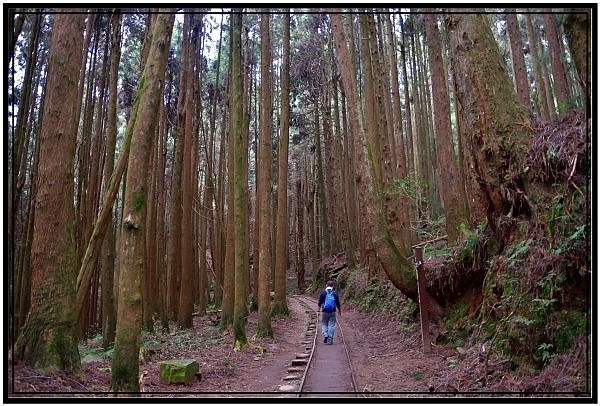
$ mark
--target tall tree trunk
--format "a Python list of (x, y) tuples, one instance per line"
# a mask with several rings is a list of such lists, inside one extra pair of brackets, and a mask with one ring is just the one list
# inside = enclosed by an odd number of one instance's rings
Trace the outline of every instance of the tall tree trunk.
[[(91, 235), (98, 211), (99, 198), (101, 190), (101, 165), (103, 160), (100, 152), (104, 143), (102, 131), (102, 127), (104, 122), (104, 112), (106, 107), (105, 100), (108, 73), (108, 69), (110, 64), (108, 56), (108, 45), (109, 27), (107, 24), (107, 32), (102, 57), (102, 67), (98, 69), (100, 76), (100, 80), (97, 89), (98, 97), (95, 102), (95, 106), (94, 121), (90, 123), (90, 128), (94, 127), (90, 134), (92, 141), (90, 148), (87, 187), (81, 213), (84, 218), (82, 233), (83, 237), (83, 241), (87, 241)], [(88, 294), (87, 304), (89, 311), (87, 317), (82, 317), (82, 312), (79, 313), (78, 326), (79, 335), (82, 337), (88, 334), (88, 329), (95, 324), (93, 315), (98, 306), (97, 305), (98, 299), (91, 290)], [(94, 272), (94, 285), (99, 284), (100, 272)], [(77, 249), (81, 252), (85, 244), (80, 244)], [(94, 263), (99, 264), (99, 257)], [(100, 36), (99, 28), (96, 36)]]
[(278, 149), (277, 209), (276, 230), (276, 251), (275, 268), (274, 289), (273, 314), (289, 314), (286, 299), (286, 273), (289, 254), (288, 217), (288, 159), (290, 107), (289, 103), (290, 91), (290, 20), (291, 16), (288, 8), (283, 15), (283, 36), (282, 40), (283, 50), (281, 73), (281, 98), (280, 131)]
[[(104, 166), (103, 184), (107, 187), (114, 170), (117, 126), (117, 89), (118, 71), (121, 54), (121, 26), (122, 14), (114, 13), (111, 17), (112, 34), (111, 39), (111, 61), (109, 77), (109, 93), (106, 135), (106, 148)], [(101, 251), (102, 312), (103, 316), (102, 327), (102, 348), (107, 348), (113, 343), (116, 325), (116, 312), (113, 287), (114, 283), (116, 243), (115, 233), (112, 218), (112, 204), (110, 218), (107, 223), (107, 231), (103, 240)]]
[(528, 148), (530, 136), (526, 130), (529, 124), (528, 116), (511, 84), (489, 25), (484, 15), (468, 14), (454, 14), (446, 18), (446, 24), (450, 34), (450, 48), (453, 66), (456, 70), (457, 94), (461, 106), (464, 119), (464, 133), (468, 135), (474, 175), (480, 187), (480, 196), (487, 210), (487, 220), (492, 230), (498, 230), (500, 217), (506, 215), (515, 217), (521, 214), (530, 214), (530, 207), (527, 198), (526, 176), (520, 164)]
[(321, 139), (320, 112), (327, 106), (320, 106), (317, 100), (315, 112), (315, 126), (316, 130), (314, 134), (316, 161), (316, 179), (318, 190), (318, 198), (319, 220), (318, 224), (321, 231), (321, 245), (320, 243), (317, 259), (329, 256), (331, 252), (330, 225), (328, 206), (328, 196), (326, 192), (325, 182), (325, 177), (330, 175), (324, 173), (323, 155), (324, 153), (322, 146)]
[(357, 249), (359, 245), (359, 215), (358, 200), (355, 180), (357, 176), (356, 173), (357, 168), (355, 162), (354, 142), (351, 131), (348, 127), (348, 123), (346, 99), (342, 88), (340, 106), (344, 149), (345, 153), (343, 161), (343, 169), (346, 194), (345, 195), (346, 215), (348, 227), (347, 255), (348, 261), (348, 266), (351, 270), (358, 262), (358, 256)]
[[(167, 196), (167, 191), (165, 179), (165, 171), (167, 156), (167, 141), (169, 129), (168, 111), (171, 107), (170, 95), (165, 103), (161, 104), (159, 124), (159, 136), (157, 181), (157, 206), (156, 210), (157, 226), (157, 248), (155, 252), (158, 276), (158, 308), (162, 330), (168, 331), (169, 325), (167, 306), (167, 264), (165, 256), (166, 250), (166, 227), (165, 216)], [(166, 83), (172, 83), (172, 80), (167, 80)], [(166, 92), (171, 95), (170, 89)]]
[[(399, 179), (405, 179), (408, 174), (407, 159), (407, 152), (404, 146), (404, 129), (402, 123), (402, 114), (400, 96), (400, 86), (398, 80), (399, 76), (398, 71), (398, 64), (396, 52), (397, 47), (396, 40), (389, 14), (384, 14), (383, 16), (387, 30), (387, 47), (389, 56), (390, 81), (392, 104), (392, 116), (389, 118), (393, 120), (394, 135), (396, 146), (397, 159), (396, 160), (396, 174)], [(399, 227), (400, 234), (399, 237), (401, 241), (412, 242), (410, 227), (410, 208), (407, 196), (402, 192), (398, 197), (399, 213), (402, 217), (401, 221), (405, 224)]]
[(263, 13), (261, 17), (260, 27), (261, 33), (261, 66), (260, 129), (258, 147), (258, 171), (257, 200), (260, 199), (260, 212), (255, 222), (260, 222), (259, 257), (254, 259), (258, 261), (258, 273), (258, 316), (257, 337), (273, 337), (273, 332), (271, 324), (271, 316), (270, 279), (272, 263), (271, 234), (272, 159), (272, 116), (271, 83), (271, 54), (270, 49), (269, 14)]
[[(9, 329), (15, 327), (8, 335), (12, 343), (15, 333), (19, 331), (23, 324), (29, 309), (30, 299), (30, 286), (28, 282), (31, 278), (30, 269), (24, 265), (28, 260), (31, 237), (29, 232), (24, 233), (21, 244), (16, 243), (18, 238), (16, 230), (21, 221), (19, 216), (21, 204), (22, 191), (25, 183), (31, 135), (27, 132), (28, 124), (33, 118), (30, 112), (34, 103), (32, 89), (38, 89), (35, 85), (39, 78), (34, 82), (38, 55), (41, 14), (36, 14), (32, 23), (29, 41), (26, 53), (26, 63), (13, 138), (13, 154), (8, 170), (8, 201), (7, 208), (8, 216), (7, 238), (8, 248), (7, 252), (9, 275), (9, 286), (13, 286), (17, 296), (14, 302), (18, 305), (14, 308), (9, 307), (9, 314), (14, 318), (12, 323), (8, 323)], [(23, 228), (28, 231), (34, 224), (29, 224), (33, 219), (34, 211), (28, 209), (23, 221), (27, 225)], [(32, 199), (35, 195), (31, 194), (27, 202), (27, 207), (33, 209)], [(30, 182), (31, 188), (35, 189), (34, 176)], [(34, 150), (39, 150), (37, 142)], [(11, 301), (9, 306), (13, 306)], [(38, 156), (37, 152), (34, 156)]]
[(194, 221), (194, 216), (192, 204), (193, 200), (193, 153), (192, 149), (194, 133), (194, 93), (195, 85), (193, 60), (192, 55), (196, 54), (197, 33), (194, 27), (194, 14), (186, 14), (185, 18), (191, 19), (189, 26), (192, 33), (189, 37), (187, 46), (182, 49), (187, 50), (187, 54), (182, 54), (181, 63), (187, 65), (187, 76), (180, 79), (186, 81), (186, 92), (184, 105), (185, 119), (185, 124), (183, 136), (183, 163), (182, 200), (183, 218), (180, 238), (181, 254), (181, 280), (179, 296), (178, 324), (179, 328), (191, 328), (193, 323), (193, 310), (195, 286), (193, 282), (195, 267), (194, 255), (195, 249), (195, 241), (193, 229)]
[(247, 212), (247, 192), (248, 186), (246, 177), (247, 171), (247, 161), (245, 147), (246, 143), (243, 138), (246, 133), (244, 129), (244, 118), (241, 46), (242, 16), (241, 10), (237, 9), (231, 13), (233, 30), (232, 41), (232, 55), (231, 59), (232, 71), (232, 98), (231, 103), (232, 125), (232, 140), (234, 144), (234, 166), (233, 170), (234, 188), (234, 226), (235, 274), (233, 327), (234, 335), (234, 350), (240, 350), (248, 346), (246, 334), (247, 300), (248, 296), (248, 274), (247, 259), (248, 253), (247, 230), (247, 219), (243, 217)]
[[(169, 318), (177, 321), (181, 284), (181, 270), (182, 266), (181, 249), (183, 216), (182, 181), (186, 118), (191, 119), (185, 115), (185, 106), (187, 86), (180, 86), (177, 104), (177, 125), (175, 134), (170, 193), (171, 197), (168, 248), (167, 305)], [(187, 80), (188, 70), (188, 65), (185, 61), (189, 46), (190, 14), (186, 14), (184, 18), (179, 76), (182, 81)]]
[(355, 177), (353, 181), (358, 195), (358, 216), (360, 260), (365, 262), (371, 249), (372, 226), (373, 219), (369, 212), (372, 207), (371, 197), (372, 199), (370, 175), (366, 162), (365, 149), (363, 143), (364, 134), (362, 114), (358, 97), (358, 88), (353, 45), (348, 46), (341, 16), (336, 13), (330, 13), (337, 59), (340, 70), (344, 92), (347, 102), (348, 118), (350, 123), (349, 128), (349, 135), (353, 143), (354, 155), (353, 159), (356, 167)]
[[(31, 259), (32, 279), (31, 308), (15, 347), (15, 358), (23, 360), (35, 368), (55, 368), (68, 371), (77, 371), (81, 365), (75, 332), (74, 291), (75, 252), (74, 229), (75, 214), (73, 208), (73, 169), (78, 121), (75, 115), (78, 103), (78, 81), (82, 60), (84, 20), (86, 16), (79, 14), (57, 14), (54, 21), (48, 65), (48, 79), (40, 139), (39, 171), (37, 181), (36, 210)], [(48, 240), (49, 235), (53, 236), (52, 241)]]
[(443, 66), (442, 55), (442, 49), (437, 26), (437, 15), (427, 13), (424, 18), (425, 22), (426, 38), (428, 46), (431, 76), (431, 86), (433, 90), (433, 113), (435, 121), (435, 143), (437, 150), (438, 166), (443, 169), (440, 173), (440, 183), (441, 195), (443, 200), (446, 223), (446, 228), (449, 244), (453, 245), (459, 240), (461, 232), (461, 224), (465, 223), (466, 218), (461, 199), (461, 188), (452, 140), (450, 117), (450, 101), (448, 95), (448, 88), (446, 80), (446, 73)]
[(145, 221), (147, 198), (147, 171), (152, 137), (156, 134), (155, 129), (160, 105), (174, 19), (174, 9), (163, 9), (156, 17), (152, 39), (145, 68), (142, 74), (134, 107), (139, 110), (133, 129), (132, 146), (128, 167), (126, 192), (124, 197), (123, 214), (124, 219), (121, 232), (119, 258), (119, 294), (115, 343), (110, 387), (112, 391), (139, 392), (139, 354), (141, 330), (142, 294), (140, 283), (142, 275), (145, 271)]
[[(233, 130), (235, 125), (234, 118), (232, 107), (233, 105), (233, 69), (230, 63), (229, 70), (229, 84), (228, 98), (230, 127), (228, 132), (226, 168), (227, 180), (226, 206), (227, 210), (225, 214), (224, 255), (224, 263), (221, 288), (222, 294), (221, 310), (222, 308), (221, 328), (224, 329), (232, 325), (234, 313), (235, 285), (235, 226), (234, 222), (235, 210), (235, 182), (234, 173), (235, 169), (234, 160), (235, 162), (234, 137)], [(233, 53), (233, 44), (231, 42), (229, 59), (231, 62)], [(230, 27), (230, 32), (232, 33), (233, 27)], [(217, 276), (217, 284), (219, 283), (218, 274)]]
[(589, 110), (590, 102), (590, 77), (588, 67), (592, 66), (591, 53), (591, 48), (588, 43), (588, 36), (591, 31), (591, 10), (584, 10), (573, 8), (572, 9), (566, 8), (567, 13), (563, 25), (569, 48), (577, 69), (577, 78), (586, 95), (585, 105)]
[(551, 60), (554, 93), (556, 98), (557, 108), (559, 115), (562, 115), (569, 107), (569, 92), (567, 82), (567, 77), (565, 72), (565, 68), (561, 59), (562, 52), (561, 51), (559, 36), (556, 26), (555, 14), (551, 13), (551, 9), (546, 9), (547, 13), (544, 14), (544, 19), (546, 31), (546, 36), (548, 41)]
[(528, 111), (532, 112), (528, 78), (524, 56), (522, 39), (516, 12), (516, 9), (512, 8), (508, 8), (506, 11), (506, 16), (510, 46), (510, 51), (512, 63), (512, 71), (515, 88), (520, 100)]
[(296, 223), (297, 225), (296, 242), (297, 251), (295, 264), (297, 281), (298, 291), (303, 294), (305, 290), (305, 281), (304, 276), (305, 276), (304, 245), (304, 203), (302, 185), (301, 179), (296, 179)]
[(400, 47), (402, 70), (402, 79), (404, 90), (404, 102), (406, 110), (406, 118), (407, 122), (406, 124), (407, 168), (407, 174), (415, 174), (416, 170), (414, 164), (413, 133), (412, 107), (411, 109), (412, 99), (409, 93), (409, 87), (406, 48), (405, 44), (407, 41), (404, 32), (404, 24), (401, 14), (399, 17), (400, 23), (400, 27), (402, 31), (402, 35)]
[(535, 97), (538, 107), (540, 116), (545, 120), (550, 120), (551, 115), (548, 103), (547, 89), (540, 60), (540, 56), (538, 48), (538, 37), (533, 27), (531, 14), (524, 14), (528, 36), (528, 42), (530, 49), (530, 54), (535, 76), (535, 89), (536, 87)]

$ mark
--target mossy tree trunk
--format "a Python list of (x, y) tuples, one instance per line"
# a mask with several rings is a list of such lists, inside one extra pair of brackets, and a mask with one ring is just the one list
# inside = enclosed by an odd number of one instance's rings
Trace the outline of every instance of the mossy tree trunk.
[[(375, 111), (376, 103), (375, 96), (376, 92), (375, 87), (376, 83), (372, 67), (378, 63), (378, 56), (374, 37), (375, 33), (372, 14), (362, 14), (359, 18), (360, 22), (361, 44), (361, 58), (363, 65), (363, 76), (365, 85), (364, 98), (364, 109), (365, 113), (364, 128), (367, 144), (369, 169), (374, 192), (373, 215), (377, 222), (373, 237), (378, 262), (393, 285), (414, 301), (418, 303), (418, 295), (414, 264), (408, 259), (411, 254), (410, 242), (397, 240), (402, 234), (398, 233), (399, 217), (406, 213), (398, 213), (396, 205), (391, 203), (390, 167), (382, 164), (384, 162), (391, 162), (390, 151), (385, 141), (380, 138), (385, 132), (380, 131)], [(437, 314), (442, 313), (436, 303), (432, 303), (432, 310)]]
[[(346, 38), (352, 38), (354, 34), (346, 35), (344, 21), (341, 15), (334, 12), (330, 14), (332, 25), (333, 38), (345, 97), (346, 97), (349, 123), (348, 133), (354, 154), (352, 159), (355, 164), (355, 176), (352, 180), (358, 198), (357, 213), (358, 241), (359, 253), (358, 260), (365, 262), (372, 252), (372, 242), (371, 235), (373, 228), (372, 201), (370, 174), (366, 164), (367, 160), (363, 141), (364, 135), (362, 112), (358, 97), (358, 86), (355, 61), (353, 41)], [(352, 25), (350, 24), (350, 33)]]
[(137, 117), (133, 126), (132, 145), (129, 159), (123, 207), (123, 220), (120, 239), (119, 260), (119, 295), (114, 353), (112, 361), (111, 390), (117, 392), (139, 392), (139, 353), (141, 336), (142, 298), (141, 281), (146, 265), (145, 241), (147, 193), (147, 173), (152, 142), (152, 138), (156, 133), (155, 129), (160, 106), (167, 60), (169, 51), (174, 20), (174, 9), (160, 9), (162, 13), (155, 15), (154, 30), (146, 64), (140, 80), (138, 91), (134, 104), (134, 109), (138, 110)]
[(463, 206), (461, 198), (463, 188), (460, 181), (452, 140), (450, 116), (450, 103), (446, 78), (442, 57), (442, 48), (437, 23), (437, 15), (429, 13), (424, 16), (425, 23), (426, 39), (428, 51), (431, 76), (431, 86), (434, 93), (432, 98), (435, 138), (435, 146), (437, 150), (437, 166), (442, 169), (439, 174), (440, 180), (440, 190), (444, 209), (448, 239), (448, 244), (453, 245), (460, 239), (461, 225), (466, 223), (466, 211)]
[(487, 221), (492, 230), (496, 230), (498, 219), (504, 215), (516, 216), (529, 213), (530, 208), (527, 198), (527, 183), (522, 163), (529, 145), (530, 135), (527, 129), (529, 125), (529, 118), (512, 85), (485, 15), (465, 14), (451, 14), (446, 19), (446, 25), (450, 33), (449, 45), (452, 64), (457, 73), (456, 77), (457, 95), (463, 118), (463, 131), (467, 136), (473, 168), (473, 174), (480, 188), (479, 196), (486, 210)]
[(193, 226), (195, 216), (193, 210), (194, 191), (193, 182), (195, 178), (193, 160), (193, 145), (195, 116), (194, 111), (194, 96), (196, 85), (194, 69), (194, 62), (197, 45), (197, 31), (194, 14), (186, 14), (185, 18), (189, 19), (188, 27), (190, 31), (187, 46), (182, 48), (188, 52), (182, 55), (181, 64), (187, 64), (186, 75), (180, 79), (186, 82), (186, 92), (184, 104), (185, 124), (183, 134), (182, 209), (182, 231), (180, 236), (181, 258), (181, 279), (178, 304), (178, 327), (183, 328), (191, 328), (193, 324), (194, 297), (195, 287), (194, 278), (197, 271), (195, 256), (196, 244)]
[[(109, 185), (114, 170), (117, 127), (117, 87), (119, 63), (121, 56), (121, 28), (122, 14), (116, 13), (111, 16), (111, 25), (112, 29), (110, 54), (111, 58), (109, 77), (109, 94), (106, 131), (106, 149), (104, 161), (104, 185)], [(112, 204), (110, 219), (107, 223), (107, 231), (103, 239), (101, 251), (101, 276), (102, 296), (102, 333), (103, 339), (102, 344), (103, 348), (108, 348), (114, 341), (116, 322), (116, 311), (114, 291), (114, 284), (116, 241), (112, 219)]]
[(531, 112), (531, 102), (527, 72), (523, 50), (524, 48), (516, 12), (516, 9), (512, 8), (508, 8), (506, 11), (506, 17), (510, 46), (510, 52), (512, 64), (512, 75), (515, 88), (520, 100), (528, 111)]
[(261, 40), (261, 62), (260, 107), (260, 130), (258, 144), (258, 174), (257, 197), (260, 201), (260, 212), (256, 220), (260, 225), (258, 267), (258, 278), (256, 282), (258, 286), (258, 316), (257, 337), (273, 337), (273, 332), (271, 324), (271, 315), (270, 280), (272, 261), (271, 236), (272, 164), (272, 111), (271, 88), (271, 58), (270, 45), (269, 14), (263, 13), (260, 20)]
[[(590, 81), (590, 77), (588, 67), (592, 66), (591, 55), (591, 48), (588, 44), (588, 35), (591, 31), (591, 10), (571, 8), (573, 9), (565, 9), (568, 13), (564, 19), (563, 26), (567, 40), (569, 44), (569, 48), (577, 69), (577, 74), (578, 80), (583, 88), (585, 94), (589, 95)], [(589, 106), (589, 100), (586, 100), (586, 106)]]
[(231, 63), (232, 67), (231, 104), (232, 126), (231, 130), (234, 147), (234, 166), (233, 170), (234, 196), (234, 264), (235, 271), (233, 321), (234, 343), (234, 350), (240, 350), (248, 346), (248, 341), (246, 335), (246, 326), (249, 272), (247, 265), (248, 248), (247, 235), (247, 221), (244, 217), (247, 212), (246, 208), (247, 200), (247, 180), (245, 174), (247, 174), (247, 163), (244, 138), (243, 92), (241, 46), (242, 12), (237, 8), (232, 14), (232, 50)]
[(31, 308), (15, 347), (15, 358), (23, 360), (34, 368), (49, 369), (59, 369), (73, 372), (79, 369), (80, 361), (76, 337), (75, 291), (76, 248), (74, 238), (75, 214), (73, 204), (73, 170), (78, 122), (75, 113), (79, 104), (78, 93), (79, 72), (82, 65), (83, 37), (85, 14), (56, 14), (53, 27), (48, 66), (48, 79), (42, 119), (38, 176), (37, 180), (36, 211), (33, 233), (31, 261)]
[(273, 314), (289, 314), (286, 299), (286, 273), (289, 254), (288, 215), (288, 159), (289, 137), (290, 105), (289, 101), (290, 85), (290, 16), (288, 8), (283, 15), (283, 36), (282, 41), (283, 51), (281, 73), (281, 98), (280, 131), (278, 149), (277, 209), (276, 232), (276, 249), (275, 266), (274, 289)]

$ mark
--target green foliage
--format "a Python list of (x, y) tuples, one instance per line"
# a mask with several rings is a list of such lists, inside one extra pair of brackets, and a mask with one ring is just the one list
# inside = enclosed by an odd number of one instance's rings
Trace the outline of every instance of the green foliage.
[(536, 350), (536, 354), (534, 355), (535, 359), (542, 363), (544, 365), (550, 360), (551, 350), (553, 346), (552, 344), (548, 343), (541, 343)]
[[(538, 368), (545, 366), (555, 354), (566, 352), (572, 347), (575, 338), (584, 333), (586, 328), (586, 316), (580, 311), (561, 308), (575, 299), (565, 297), (568, 281), (562, 259), (546, 249), (547, 241), (543, 238), (516, 240), (504, 250), (503, 256), (495, 258), (485, 280), (483, 292), (484, 298), (480, 320), (482, 340), (490, 339), (501, 353), (509, 356), (518, 363), (525, 363)], [(572, 235), (582, 234), (581, 227), (578, 228)]]
[(447, 316), (443, 319), (445, 333), (439, 338), (445, 343), (450, 343), (454, 349), (463, 345), (468, 336), (472, 333), (476, 325), (476, 320), (469, 319), (467, 305), (464, 299), (460, 299), (451, 306)]
[(557, 353), (562, 353), (572, 348), (575, 338), (587, 332), (588, 319), (588, 313), (570, 310), (562, 310), (562, 311), (555, 313), (551, 324), (556, 326), (553, 331), (553, 341)]
[[(552, 239), (556, 231), (556, 227), (566, 219), (567, 217), (564, 210), (564, 205), (562, 204), (563, 196), (562, 194), (558, 194), (552, 198), (552, 201), (545, 214), (545, 230), (548, 236)], [(553, 149), (549, 148), (548, 153)]]
[(345, 287), (342, 291), (344, 301), (349, 301), (355, 304), (359, 309), (369, 312), (383, 312), (403, 321), (403, 325), (409, 325), (415, 323), (415, 319), (413, 315), (417, 308), (416, 304), (410, 299), (405, 296), (397, 289), (393, 287), (389, 281), (383, 281), (378, 279), (366, 280), (367, 269), (358, 266), (352, 269), (345, 268), (338, 276), (338, 285)]
[(517, 267), (525, 261), (527, 260), (527, 255), (531, 247), (533, 241), (530, 239), (525, 240), (520, 240), (516, 241), (513, 245), (509, 246), (506, 252), (507, 262), (507, 266), (513, 266)]
[(479, 238), (477, 234), (472, 232), (464, 233), (464, 239), (462, 240), (462, 244), (461, 249), (459, 253), (459, 261), (463, 261), (469, 258), (473, 258), (477, 247), (479, 244)]

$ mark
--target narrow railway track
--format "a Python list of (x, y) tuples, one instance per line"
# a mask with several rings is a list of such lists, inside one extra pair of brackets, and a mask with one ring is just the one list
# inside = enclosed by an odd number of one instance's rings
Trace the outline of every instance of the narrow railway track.
[[(305, 309), (310, 321), (307, 327), (307, 341), (312, 345), (304, 347), (310, 353), (301, 355), (306, 359), (304, 372), (297, 387), (297, 397), (305, 397), (342, 393), (348, 396), (359, 396), (350, 354), (344, 336), (342, 327), (338, 318), (336, 326), (336, 341), (337, 347), (320, 344), (320, 329), (317, 308), (317, 300), (304, 296), (293, 296), (294, 300), (298, 301)], [(309, 341), (308, 334), (313, 334)], [(319, 362), (324, 365), (318, 366)], [(315, 359), (318, 354), (319, 359)]]

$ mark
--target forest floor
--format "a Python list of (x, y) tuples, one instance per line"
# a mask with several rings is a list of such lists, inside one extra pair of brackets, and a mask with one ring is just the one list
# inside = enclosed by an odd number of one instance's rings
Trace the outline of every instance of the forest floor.
[[(575, 353), (565, 358), (559, 359), (539, 373), (527, 374), (511, 368), (510, 362), (477, 347), (453, 349), (451, 345), (432, 345), (431, 354), (423, 355), (418, 320), (407, 325), (384, 314), (373, 314), (360, 311), (350, 304), (343, 304), (343, 312), (339, 319), (353, 364), (358, 390), (363, 398), (397, 397), (454, 398), (478, 396), (489, 397), (574, 397), (586, 382), (585, 356)], [(287, 302), (292, 314), (273, 318), (272, 325), (275, 339), (256, 338), (257, 312), (252, 312), (248, 317), (247, 330), (250, 346), (242, 351), (234, 352), (232, 348), (233, 339), (231, 331), (222, 332), (207, 316), (195, 317), (193, 330), (144, 333), (140, 368), (143, 396), (160, 398), (189, 397), (239, 398), (244, 397), (279, 397), (276, 392), (296, 354), (303, 351), (308, 316), (304, 308), (293, 296)], [(100, 337), (81, 345), (82, 369), (77, 375), (68, 375), (62, 372), (40, 372), (19, 363), (8, 362), (8, 396), (25, 398), (46, 397), (109, 397), (110, 367), (110, 353), (100, 350)], [(201, 379), (188, 384), (166, 384), (159, 379), (159, 362), (169, 359), (195, 359), (199, 363)], [(432, 337), (439, 333), (432, 324)]]

